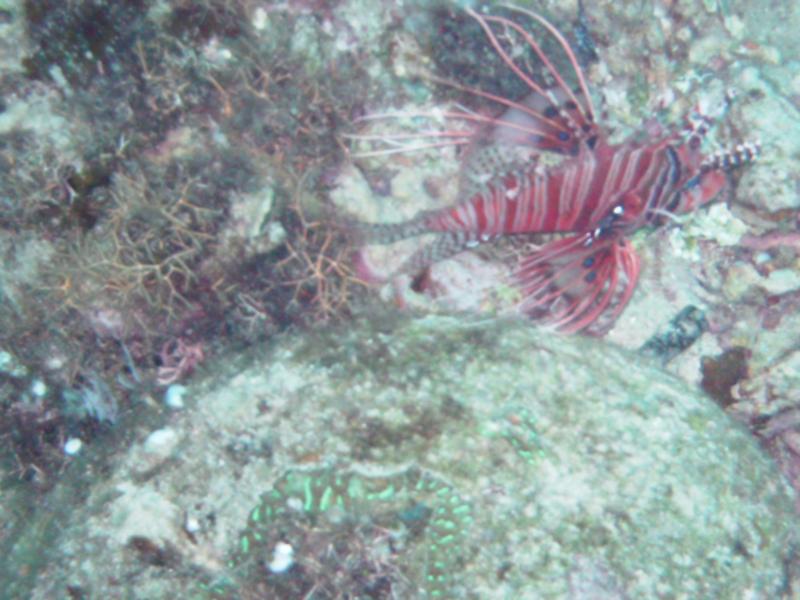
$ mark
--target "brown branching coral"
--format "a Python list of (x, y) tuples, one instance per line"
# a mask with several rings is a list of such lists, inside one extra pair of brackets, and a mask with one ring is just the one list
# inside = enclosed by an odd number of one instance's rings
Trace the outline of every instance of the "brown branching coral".
[[(351, 249), (344, 233), (322, 217), (313, 218), (308, 215), (296, 193), (288, 207), (284, 223), (288, 233), (283, 250), (286, 255), (275, 262), (272, 286), (281, 296), (288, 296), (285, 307), (286, 313), (291, 319), (306, 322), (323, 322), (349, 315), (357, 288), (367, 286), (352, 269)], [(298, 185), (298, 189), (303, 185), (302, 180)]]
[(61, 291), (65, 306), (86, 313), (99, 301), (102, 305), (95, 310), (115, 309), (140, 320), (138, 325), (146, 330), (176, 322), (199, 308), (190, 297), (200, 284), (198, 264), (210, 254), (216, 231), (224, 219), (224, 211), (214, 203), (200, 174), (188, 172), (166, 173), (153, 166), (148, 169), (133, 167), (114, 176), (103, 221), (79, 243), (72, 246), (66, 265), (59, 265), (60, 277), (53, 286)]
[(164, 308), (171, 319), (177, 319), (183, 311), (192, 310), (193, 306), (186, 293), (197, 282), (196, 263), (206, 250), (204, 246), (213, 239), (214, 222), (221, 211), (194, 204), (191, 197), (196, 181), (186, 180), (178, 190), (151, 190), (141, 172), (130, 175), (120, 175), (115, 180), (114, 200), (117, 206), (108, 225), (112, 243), (102, 255), (96, 266), (107, 271), (106, 289), (113, 291), (127, 301), (142, 299), (150, 308)]

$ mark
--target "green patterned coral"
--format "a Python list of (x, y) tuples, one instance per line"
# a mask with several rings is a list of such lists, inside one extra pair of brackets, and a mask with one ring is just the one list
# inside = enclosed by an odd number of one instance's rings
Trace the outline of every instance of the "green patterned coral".
[(522, 407), (512, 407), (504, 412), (500, 417), (495, 420), (500, 425), (502, 437), (510, 444), (515, 453), (527, 463), (531, 465), (535, 464), (546, 455), (536, 424), (536, 420), (529, 409)]
[[(374, 475), (354, 470), (341, 471), (331, 468), (289, 471), (264, 495), (251, 513), (228, 564), (232, 579), (213, 588), (216, 598), (246, 599), (253, 597), (340, 597), (363, 598), (413, 597), (446, 598), (453, 583), (453, 574), (464, 559), (463, 534), (472, 522), (471, 507), (451, 486), (435, 476), (416, 467), (410, 467), (391, 474)], [(294, 561), (290, 569), (270, 569), (278, 544), (291, 546)]]

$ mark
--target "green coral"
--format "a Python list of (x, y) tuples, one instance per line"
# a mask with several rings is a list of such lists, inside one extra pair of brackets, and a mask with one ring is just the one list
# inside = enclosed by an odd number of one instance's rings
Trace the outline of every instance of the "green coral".
[(536, 421), (530, 410), (523, 407), (505, 411), (501, 417), (495, 420), (501, 427), (501, 436), (512, 448), (515, 454), (531, 465), (535, 464), (538, 460), (546, 456), (540, 435), (537, 430)]
[[(461, 542), (472, 521), (472, 508), (452, 486), (435, 476), (416, 467), (410, 467), (390, 475), (372, 475), (353, 470), (343, 471), (332, 468), (289, 471), (265, 494), (253, 510), (228, 564), (232, 578), (215, 583), (211, 589), (214, 598), (247, 598), (254, 594), (269, 597), (303, 597), (313, 589), (317, 597), (325, 597), (328, 592), (355, 598), (378, 598), (402, 596), (446, 598), (465, 550)], [(294, 550), (295, 564), (287, 572), (271, 572), (267, 566), (278, 542), (289, 543)]]

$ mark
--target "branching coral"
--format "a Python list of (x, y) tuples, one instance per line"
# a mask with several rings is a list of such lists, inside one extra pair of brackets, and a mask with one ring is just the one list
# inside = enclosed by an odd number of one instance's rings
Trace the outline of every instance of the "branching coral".
[(214, 222), (220, 217), (220, 211), (193, 203), (192, 194), (199, 182), (188, 179), (175, 189), (151, 189), (142, 173), (136, 173), (131, 177), (122, 175), (115, 179), (114, 192), (115, 207), (108, 227), (112, 244), (103, 250), (101, 257), (91, 268), (103, 270), (107, 276), (106, 289), (114, 292), (127, 301), (143, 300), (150, 308), (164, 308), (171, 319), (178, 318), (183, 311), (192, 310), (193, 304), (187, 297), (187, 291), (197, 283), (196, 267), (205, 250), (204, 246), (213, 238)]
[[(334, 164), (341, 151), (336, 138), (337, 124), (348, 121), (364, 101), (368, 80), (359, 54), (338, 49), (315, 17), (278, 9), (262, 27), (253, 27), (252, 5), (210, 0), (164, 7), (164, 11), (144, 11), (136, 6), (101, 6), (90, 3), (27, 3), (23, 14), (10, 16), (29, 41), (22, 72), (3, 79), (7, 105), (39, 115), (34, 119), (20, 119), (0, 134), (0, 168), (10, 172), (0, 185), (0, 250), (7, 251), (6, 272), (0, 274), (0, 316), (9, 320), (0, 342), (18, 350), (31, 370), (54, 384), (42, 410), (63, 418), (63, 390), (86, 391), (88, 378), (96, 376), (109, 383), (125, 415), (129, 390), (122, 390), (136, 368), (145, 384), (186, 374), (199, 355), (159, 357), (160, 349), (203, 348), (208, 357), (232, 337), (255, 343), (287, 324), (320, 322), (348, 313), (358, 283), (349, 270), (344, 240), (292, 197), (267, 218), (273, 226), (282, 225), (287, 237), (258, 247), (232, 241), (238, 234), (229, 216), (238, 199), (270, 186), (303, 189), (310, 197), (325, 195), (322, 183), (306, 187), (306, 174)], [(301, 28), (316, 50), (313, 57), (292, 37)], [(55, 419), (59, 429), (47, 448), (59, 454), (63, 419)], [(32, 275), (24, 282), (11, 265), (24, 263)]]
[(82, 240), (73, 244), (62, 262), (58, 263), (49, 275), (53, 289), (60, 294), (63, 307), (73, 309), (88, 318), (98, 313), (116, 312), (122, 320), (115, 335), (137, 329), (141, 333), (165, 333), (165, 328), (201, 310), (196, 299), (203, 282), (200, 264), (212, 254), (214, 234), (224, 221), (224, 211), (207, 180), (198, 167), (196, 171), (178, 166), (171, 171), (160, 167), (131, 168), (114, 176), (103, 218)]
[(289, 226), (289, 237), (285, 243), (285, 256), (275, 263), (274, 268), (276, 276), (272, 285), (278, 289), (290, 292), (286, 309), (288, 315), (307, 322), (316, 321), (326, 321), (346, 315), (350, 309), (355, 287), (366, 285), (353, 270), (349, 254), (351, 250), (344, 235), (324, 220), (308, 220), (300, 203), (296, 201), (290, 205), (286, 221)]

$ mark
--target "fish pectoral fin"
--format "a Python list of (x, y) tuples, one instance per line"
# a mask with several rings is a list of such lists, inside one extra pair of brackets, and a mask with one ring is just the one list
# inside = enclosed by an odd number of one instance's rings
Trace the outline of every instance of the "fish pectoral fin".
[(631, 298), (637, 281), (640, 268), (639, 258), (629, 241), (620, 237), (591, 241), (589, 234), (582, 234), (547, 243), (536, 251), (522, 258), (512, 275), (512, 280), (522, 293), (519, 309), (532, 318), (566, 333), (582, 332), (600, 335), (608, 331)]

